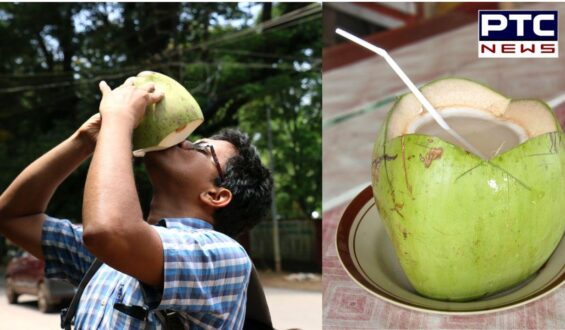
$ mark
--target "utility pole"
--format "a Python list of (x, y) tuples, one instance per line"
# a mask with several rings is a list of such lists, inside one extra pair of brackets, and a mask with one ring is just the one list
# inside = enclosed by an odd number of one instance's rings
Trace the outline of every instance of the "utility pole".
[(268, 135), (269, 162), (271, 172), (273, 176), (273, 187), (271, 193), (272, 200), (271, 205), (271, 211), (273, 227), (273, 245), (275, 268), (275, 272), (282, 272), (280, 251), (279, 234), (279, 226), (276, 207), (275, 195), (275, 191), (274, 172), (275, 164), (273, 154), (272, 134), (271, 119), (271, 107), (267, 106)]

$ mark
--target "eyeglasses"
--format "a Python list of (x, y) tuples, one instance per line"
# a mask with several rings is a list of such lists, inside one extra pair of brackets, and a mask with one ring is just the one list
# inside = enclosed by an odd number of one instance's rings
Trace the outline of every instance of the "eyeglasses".
[(221, 181), (224, 181), (224, 175), (220, 164), (216, 153), (213, 145), (207, 144), (203, 142), (192, 143), (190, 149), (198, 151), (211, 156)]

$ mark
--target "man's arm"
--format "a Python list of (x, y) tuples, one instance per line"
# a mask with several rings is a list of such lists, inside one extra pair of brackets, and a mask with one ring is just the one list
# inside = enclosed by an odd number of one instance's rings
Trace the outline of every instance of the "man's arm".
[(92, 117), (76, 131), (73, 135), (29, 165), (0, 196), (0, 233), (38, 258), (43, 259), (41, 240), (42, 228), (45, 217), (44, 213), (53, 194), (57, 188), (93, 151), (96, 140), (96, 135), (101, 122), (98, 114)]
[(83, 206), (83, 241), (91, 253), (108, 265), (145, 283), (159, 288), (163, 282), (163, 245), (157, 232), (144, 220), (135, 185), (132, 163), (132, 145), (131, 140), (133, 129), (139, 124), (148, 104), (157, 102), (162, 98), (162, 94), (154, 93), (154, 86), (139, 88), (123, 85), (113, 91), (103, 81), (100, 86), (103, 94), (100, 111), (104, 119), (86, 181)]

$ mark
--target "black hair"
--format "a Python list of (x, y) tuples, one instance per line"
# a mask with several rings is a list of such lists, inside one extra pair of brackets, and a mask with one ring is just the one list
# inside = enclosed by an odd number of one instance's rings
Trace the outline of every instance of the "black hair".
[(214, 214), (215, 229), (232, 237), (236, 237), (257, 224), (266, 217), (271, 207), (273, 183), (271, 172), (262, 164), (257, 149), (251, 143), (248, 135), (236, 129), (224, 129), (209, 138), (211, 139), (227, 141), (235, 147), (237, 154), (229, 159), (225, 165), (223, 182), (218, 176), (215, 181), (216, 185), (230, 190), (232, 194), (232, 200), (227, 206), (217, 209)]

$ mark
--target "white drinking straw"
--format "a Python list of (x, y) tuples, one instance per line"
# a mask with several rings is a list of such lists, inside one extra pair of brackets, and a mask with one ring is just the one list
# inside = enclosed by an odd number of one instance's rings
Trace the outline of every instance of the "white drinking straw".
[(354, 42), (363, 47), (368, 49), (384, 58), (393, 70), (400, 78), (420, 102), (442, 129), (452, 136), (468, 150), (484, 159), (488, 159), (483, 156), (481, 152), (474, 147), (465, 139), (448, 125), (444, 119), (434, 108), (431, 104), (412, 82), (398, 65), (388, 53), (387, 51), (374, 45), (339, 28), (336, 28), (336, 33)]

